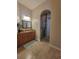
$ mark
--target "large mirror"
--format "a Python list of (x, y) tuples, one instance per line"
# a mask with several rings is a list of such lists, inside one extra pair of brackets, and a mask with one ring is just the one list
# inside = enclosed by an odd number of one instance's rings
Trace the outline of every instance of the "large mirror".
[(31, 28), (32, 27), (32, 23), (31, 18), (27, 16), (23, 16), (22, 19), (22, 28)]

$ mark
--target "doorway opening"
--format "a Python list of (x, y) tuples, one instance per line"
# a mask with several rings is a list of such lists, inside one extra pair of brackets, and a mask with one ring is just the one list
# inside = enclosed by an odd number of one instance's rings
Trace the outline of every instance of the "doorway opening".
[(41, 30), (40, 35), (41, 41), (44, 41), (49, 42), (50, 38), (50, 24), (51, 16), (51, 12), (49, 10), (45, 10), (41, 13), (40, 24), (40, 32)]

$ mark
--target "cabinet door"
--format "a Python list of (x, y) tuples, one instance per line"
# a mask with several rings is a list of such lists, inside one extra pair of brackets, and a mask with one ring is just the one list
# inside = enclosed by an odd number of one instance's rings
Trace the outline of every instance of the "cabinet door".
[(26, 32), (22, 33), (19, 33), (17, 37), (17, 45), (20, 46), (24, 45), (26, 43), (31, 41), (35, 39), (35, 32)]

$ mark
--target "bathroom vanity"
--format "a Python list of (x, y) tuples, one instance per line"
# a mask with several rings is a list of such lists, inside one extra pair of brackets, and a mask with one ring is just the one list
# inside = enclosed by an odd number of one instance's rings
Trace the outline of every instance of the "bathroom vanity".
[(31, 29), (30, 30), (22, 29), (21, 32), (20, 31), (17, 35), (17, 47), (18, 47), (22, 46), (28, 42), (29, 42), (35, 39), (35, 31)]

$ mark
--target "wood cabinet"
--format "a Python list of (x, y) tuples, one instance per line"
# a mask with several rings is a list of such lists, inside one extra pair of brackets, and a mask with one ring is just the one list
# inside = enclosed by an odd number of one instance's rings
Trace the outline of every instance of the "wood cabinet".
[(35, 31), (23, 31), (25, 32), (21, 32), (17, 34), (17, 47), (19, 47), (25, 44), (26, 43), (31, 41), (35, 39)]

